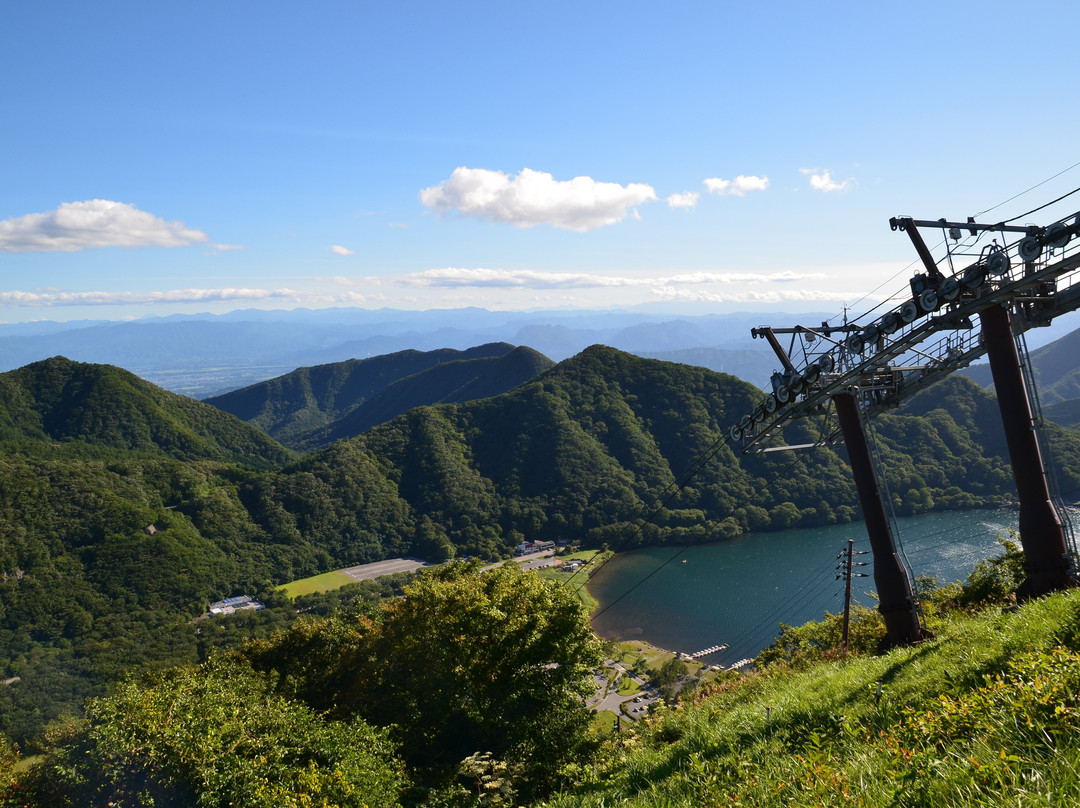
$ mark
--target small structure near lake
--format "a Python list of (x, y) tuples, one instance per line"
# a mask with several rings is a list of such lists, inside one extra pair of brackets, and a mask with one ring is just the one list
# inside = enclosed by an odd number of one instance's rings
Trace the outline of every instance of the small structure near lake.
[(537, 541), (533, 542), (526, 542), (518, 545), (514, 555), (520, 556), (529, 555), (549, 550), (555, 550), (555, 543), (552, 541)]
[(256, 611), (265, 609), (265, 605), (258, 601), (247, 595), (238, 596), (229, 598), (209, 604), (208, 612), (212, 616), (231, 615), (238, 611)]

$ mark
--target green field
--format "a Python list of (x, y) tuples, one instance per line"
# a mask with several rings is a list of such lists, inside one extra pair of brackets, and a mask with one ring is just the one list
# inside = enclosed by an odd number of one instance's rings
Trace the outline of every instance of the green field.
[(594, 568), (612, 555), (611, 551), (583, 550), (563, 556), (558, 556), (558, 560), (564, 563), (573, 560), (585, 562), (585, 567), (575, 573), (567, 573), (561, 566), (538, 570), (537, 572), (541, 577), (561, 583), (569, 583), (572, 587), (577, 598), (587, 612), (591, 612), (599, 606), (598, 602), (590, 595), (585, 585), (590, 568)]
[(357, 583), (354, 579), (339, 571), (333, 571), (291, 582), (277, 588), (283, 591), (291, 598), (314, 593), (330, 591), (352, 583)]

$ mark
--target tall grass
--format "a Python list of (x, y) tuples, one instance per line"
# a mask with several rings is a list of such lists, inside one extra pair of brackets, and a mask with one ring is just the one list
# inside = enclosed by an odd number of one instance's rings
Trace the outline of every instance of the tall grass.
[(691, 706), (661, 712), (641, 734), (622, 737), (583, 785), (551, 802), (553, 806), (853, 805), (874, 806), (1070, 805), (1080, 802), (1080, 591), (1055, 595), (1008, 612), (995, 607), (978, 614), (954, 613), (938, 618), (931, 641), (883, 655), (823, 661), (801, 670), (781, 665), (743, 680)]

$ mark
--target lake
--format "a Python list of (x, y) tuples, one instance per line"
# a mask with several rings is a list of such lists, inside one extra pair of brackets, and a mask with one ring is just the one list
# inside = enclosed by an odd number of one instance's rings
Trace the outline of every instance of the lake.
[[(750, 535), (721, 543), (683, 547), (648, 548), (615, 555), (591, 580), (588, 589), (601, 604), (593, 618), (593, 627), (601, 637), (624, 640), (640, 639), (665, 649), (690, 653), (726, 643), (730, 648), (702, 659), (711, 664), (729, 664), (746, 657), (752, 657), (774, 640), (780, 622), (797, 625), (843, 610), (844, 581), (836, 579), (839, 553), (846, 552), (848, 538), (854, 538), (856, 552), (870, 549), (863, 522)], [(898, 538), (916, 575), (936, 575), (941, 584), (965, 578), (979, 561), (1000, 553), (996, 538), (1016, 529), (1018, 512), (1007, 510), (979, 510), (937, 513), (897, 519)], [(874, 589), (871, 565), (855, 569), (871, 576), (853, 579), (853, 602), (874, 608), (878, 603), (867, 594)], [(873, 561), (869, 553), (854, 560)]]

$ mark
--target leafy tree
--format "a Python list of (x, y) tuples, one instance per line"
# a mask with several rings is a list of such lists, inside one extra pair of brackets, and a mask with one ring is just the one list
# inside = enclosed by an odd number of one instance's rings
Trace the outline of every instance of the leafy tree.
[(249, 653), (256, 667), (277, 670), (282, 691), (302, 697), (319, 710), (333, 705), (338, 716), (358, 715), (377, 725), (390, 727), (406, 762), (440, 779), (452, 773), (463, 759), (476, 752), (490, 752), (496, 759), (520, 761), (533, 788), (551, 786), (557, 766), (583, 752), (591, 719), (583, 700), (591, 690), (591, 670), (602, 662), (601, 645), (592, 633), (583, 610), (568, 589), (510, 565), (482, 574), (459, 562), (425, 575), (405, 589), (405, 597), (387, 602), (372, 616), (357, 615), (307, 622), (270, 641), (252, 645)]
[(237, 661), (217, 659), (198, 669), (174, 669), (150, 687), (127, 683), (115, 695), (89, 702), (86, 719), (59, 727), (52, 739), (56, 747), (23, 780), (21, 792), (31, 805), (58, 808), (65, 806), (106, 805), (127, 808), (149, 806), (250, 806), (272, 808), (299, 806), (396, 806), (403, 779), (384, 734), (355, 719), (347, 723), (325, 721), (306, 706), (267, 694), (265, 680)]
[(1023, 566), (1024, 562), (1024, 553), (1016, 541), (999, 536), (997, 541), (1002, 547), (1002, 553), (998, 556), (979, 562), (968, 576), (960, 593), (955, 600), (959, 606), (979, 606), (991, 604), (1015, 603), (1014, 593), (1026, 576)]
[[(780, 633), (769, 647), (760, 652), (755, 661), (756, 666), (763, 667), (782, 662), (789, 662), (797, 665), (811, 663), (835, 653), (842, 643), (843, 615), (827, 613), (821, 621), (811, 621), (798, 627), (780, 623)], [(885, 633), (884, 623), (878, 610), (853, 604), (850, 615), (849, 638), (849, 653), (874, 653)]]

